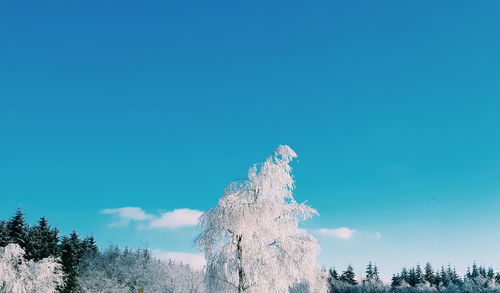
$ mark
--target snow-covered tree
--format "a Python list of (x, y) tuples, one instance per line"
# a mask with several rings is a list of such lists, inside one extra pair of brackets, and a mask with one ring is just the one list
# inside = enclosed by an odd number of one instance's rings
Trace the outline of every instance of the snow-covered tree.
[(87, 254), (83, 259), (78, 269), (78, 284), (82, 291), (90, 293), (96, 292), (105, 293), (124, 293), (137, 292), (141, 289), (146, 292), (185, 293), (197, 293), (202, 292), (203, 278), (201, 272), (195, 271), (188, 266), (171, 261), (160, 261), (151, 256), (148, 250), (142, 249), (134, 251), (126, 249), (122, 251), (116, 247), (111, 247), (103, 252), (97, 252), (93, 254)]
[(27, 260), (24, 258), (25, 252), (18, 244), (9, 244), (4, 248), (0, 248), (0, 292), (5, 293), (52, 293), (56, 292), (58, 287), (62, 286), (64, 282), (62, 268), (57, 259), (50, 257), (45, 258), (39, 261)]
[(200, 218), (200, 226), (203, 230), (197, 239), (198, 246), (204, 251), (207, 262), (206, 281), (208, 292), (288, 292), (289, 288), (297, 286), (307, 286), (310, 292), (324, 291), (326, 282), (317, 262), (319, 246), (313, 237), (298, 227), (299, 222), (316, 214), (316, 210), (302, 203), (297, 203), (293, 196), (294, 182), (290, 163), (297, 155), (289, 146), (279, 146), (271, 156), (263, 163), (249, 169), (248, 178), (235, 181), (228, 185), (217, 206), (205, 212)]

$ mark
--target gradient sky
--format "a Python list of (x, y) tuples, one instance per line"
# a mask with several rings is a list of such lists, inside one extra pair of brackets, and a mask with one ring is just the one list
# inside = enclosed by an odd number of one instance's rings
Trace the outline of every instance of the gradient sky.
[[(500, 1), (433, 1), (419, 1), (107, 1), (3, 1), (0, 6), (0, 217), (8, 218), (22, 205), (30, 222), (44, 215), (65, 233), (75, 229), (82, 234), (95, 234), (99, 245), (142, 246), (169, 252), (196, 252), (192, 240), (198, 231), (192, 227), (146, 229), (142, 221), (123, 227), (109, 227), (116, 218), (99, 211), (110, 208), (139, 207), (152, 216), (180, 208), (203, 210), (215, 205), (225, 185), (233, 179), (243, 177), (251, 164), (264, 160), (280, 143), (290, 145), (300, 156), (293, 165), (297, 183), (296, 198), (316, 208), (321, 215), (303, 224), (318, 238), (322, 247), (321, 263), (326, 266), (336, 265), (342, 271), (350, 262), (359, 273), (370, 259), (378, 264), (385, 278), (403, 266), (432, 261), (435, 266), (454, 264), (462, 273), (472, 261), (500, 267)], [(349, 240), (321, 235), (317, 230), (343, 227), (357, 230)]]

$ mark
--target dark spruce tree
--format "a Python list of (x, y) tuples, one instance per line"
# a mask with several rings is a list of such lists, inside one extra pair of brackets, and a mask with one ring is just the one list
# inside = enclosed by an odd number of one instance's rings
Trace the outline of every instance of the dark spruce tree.
[(4, 221), (0, 221), (0, 247), (5, 247), (9, 242), (8, 231), (7, 227), (7, 223)]
[(441, 267), (440, 277), (441, 285), (444, 287), (448, 287), (450, 285), (451, 281), (451, 280), (447, 272), (448, 271), (445, 271), (444, 267)]
[(424, 269), (424, 280), (430, 284), (434, 286), (436, 285), (435, 282), (435, 275), (432, 266), (430, 262), (427, 262)]
[(370, 283), (373, 279), (374, 272), (373, 271), (373, 267), (371, 261), (370, 261), (365, 271), (365, 280), (364, 278), (363, 283)]
[(400, 278), (401, 280), (401, 284), (404, 280), (405, 283), (410, 284), (410, 274), (406, 268), (403, 268), (401, 272)]
[(347, 269), (342, 273), (339, 279), (343, 282), (349, 285), (356, 285), (358, 284), (356, 280), (355, 279), (355, 274), (352, 266), (350, 265), (348, 265)]
[(28, 237), (29, 239), (28, 232), (29, 228), (26, 224), (24, 214), (20, 207), (16, 212), (16, 213), (7, 223), (7, 231), (8, 243), (15, 243), (27, 251), (28, 241)]
[(403, 280), (400, 274), (395, 274), (392, 276), (391, 283), (391, 287), (394, 288), (399, 287), (403, 285)]
[(338, 286), (339, 276), (335, 268), (330, 268), (328, 272), (327, 282), (328, 284), (328, 292), (333, 293), (340, 293), (339, 289), (337, 288)]
[(462, 280), (458, 274), (457, 273), (455, 268), (452, 268), (450, 264), (448, 264), (447, 271), (448, 279), (450, 283), (456, 286), (461, 286), (462, 284)]
[(424, 276), (421, 268), (419, 264), (417, 264), (415, 271), (415, 285), (422, 284), (424, 283)]
[(373, 267), (373, 278), (375, 282), (380, 283), (381, 283), (381, 281), (378, 268), (376, 264)]
[(98, 252), (98, 250), (94, 237), (90, 235), (91, 236), (87, 236), (82, 242), (82, 256), (87, 255), (87, 254), (92, 255)]
[(60, 256), (59, 247), (59, 239), (58, 235), (59, 231), (55, 228), (52, 228), (48, 223), (45, 217), (42, 217), (38, 222), (36, 226), (31, 229), (30, 245), (31, 254), (31, 258), (35, 260), (40, 260), (47, 257), (52, 256)]
[(77, 280), (77, 269), (83, 254), (82, 244), (76, 231), (74, 231), (68, 236), (63, 237), (60, 249), (61, 251), (61, 262), (63, 266), (63, 270), (65, 275), (65, 286), (61, 292), (65, 293), (69, 293), (78, 292), (79, 287)]

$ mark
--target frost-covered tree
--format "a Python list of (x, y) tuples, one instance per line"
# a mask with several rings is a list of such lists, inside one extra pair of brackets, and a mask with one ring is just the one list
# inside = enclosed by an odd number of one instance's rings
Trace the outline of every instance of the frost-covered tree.
[(370, 261), (368, 265), (367, 265), (365, 278), (362, 283), (363, 287), (363, 290), (367, 292), (378, 292), (382, 290), (383, 284), (380, 278), (378, 269), (376, 265), (372, 265)]
[(294, 182), (290, 163), (297, 155), (289, 146), (279, 146), (263, 164), (256, 165), (249, 170), (247, 179), (237, 180), (228, 185), (217, 206), (205, 212), (200, 218), (200, 226), (203, 230), (196, 240), (199, 247), (204, 251), (207, 262), (206, 273), (206, 282), (209, 292), (288, 292), (289, 288), (304, 284), (313, 292), (325, 290), (325, 281), (317, 261), (319, 246), (313, 237), (298, 227), (299, 222), (316, 214), (316, 210), (302, 203), (297, 203), (293, 196)]
[(17, 244), (9, 244), (4, 248), (0, 248), (0, 292), (5, 293), (54, 293), (59, 286), (63, 285), (63, 274), (61, 265), (55, 258), (51, 257), (45, 258), (39, 261), (27, 260), (24, 257), (26, 252)]
[(0, 221), (0, 247), (4, 247), (5, 246), (9, 243), (9, 239), (7, 227), (7, 223), (4, 221)]
[(102, 293), (124, 293), (137, 292), (141, 289), (146, 292), (159, 293), (198, 293), (202, 292), (203, 278), (202, 273), (197, 271), (192, 270), (189, 266), (170, 261), (159, 261), (152, 256), (148, 250), (142, 249), (134, 251), (127, 249), (123, 251), (116, 247), (111, 247), (103, 252), (97, 252), (85, 255), (78, 269), (78, 282), (82, 292), (87, 293), (99, 292)]

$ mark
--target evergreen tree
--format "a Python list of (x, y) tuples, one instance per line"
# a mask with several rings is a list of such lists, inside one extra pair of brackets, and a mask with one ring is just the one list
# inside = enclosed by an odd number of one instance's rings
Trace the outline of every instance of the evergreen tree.
[(403, 268), (401, 272), (401, 273), (400, 277), (402, 281), (406, 282), (408, 285), (410, 282), (410, 275), (407, 269), (405, 268)]
[(328, 274), (329, 272), (329, 279), (336, 281), (340, 280), (339, 279), (339, 276), (336, 270), (334, 269), (336, 268), (330, 268)]
[(348, 265), (347, 269), (342, 273), (339, 279), (343, 282), (350, 285), (356, 285), (358, 284), (356, 280), (355, 279), (355, 274), (352, 266), (350, 265)]
[(479, 269), (475, 262), (474, 261), (472, 268), (472, 272), (470, 274), (470, 278), (473, 279), (474, 279), (480, 275)]
[(365, 271), (365, 280), (364, 278), (363, 283), (371, 282), (373, 278), (373, 267), (371, 261), (370, 261)]
[(380, 278), (378, 272), (378, 268), (370, 262), (369, 262), (368, 266), (367, 264), (365, 279), (363, 280), (363, 284), (366, 284), (377, 285), (381, 284)]
[(460, 276), (457, 273), (454, 267), (453, 269), (449, 263), (448, 265), (447, 272), (448, 278), (451, 284), (453, 284), (457, 286), (460, 286), (462, 283)]
[(83, 255), (82, 244), (76, 231), (74, 231), (68, 236), (63, 237), (61, 245), (61, 261), (63, 266), (63, 270), (65, 274), (65, 286), (62, 291), (64, 293), (69, 293), (78, 291), (77, 273), (77, 269), (81, 259)]
[(8, 224), (4, 221), (0, 221), (0, 247), (4, 247), (8, 245), (9, 241), (7, 225)]
[(438, 269), (435, 273), (435, 274), (433, 278), (434, 278), (434, 282), (433, 284), (436, 288), (440, 288), (442, 282), (440, 272), (439, 274), (439, 270)]
[(340, 293), (339, 289), (337, 288), (338, 286), (339, 276), (335, 268), (330, 268), (328, 272), (327, 282), (328, 284), (328, 289), (330, 293)]
[(397, 274), (394, 274), (391, 281), (391, 286), (392, 288), (396, 288), (401, 286), (404, 280), (402, 279), (401, 275)]
[(26, 251), (28, 244), (28, 225), (26, 224), (24, 214), (20, 207), (16, 212), (16, 213), (11, 219), (11, 220), (7, 222), (7, 230), (8, 242), (17, 244)]
[(83, 255), (90, 254), (94, 254), (98, 252), (98, 249), (96, 245), (94, 237), (90, 235), (91, 236), (87, 236), (82, 242), (82, 253)]
[(417, 264), (415, 271), (415, 285), (422, 284), (424, 283), (424, 276), (421, 268), (419, 264)]
[(31, 230), (30, 245), (31, 255), (28, 256), (36, 261), (37, 261), (50, 256), (54, 256), (55, 257), (59, 255), (59, 249), (58, 244), (59, 240), (58, 235), (58, 231), (56, 228), (52, 228), (48, 223), (44, 216), (39, 221), (37, 225)]
[(495, 275), (494, 271), (492, 267), (489, 267), (486, 273), (486, 276), (489, 281), (494, 280)]
[(408, 284), (413, 287), (417, 284), (417, 278), (415, 268), (411, 268), (409, 271), (409, 277)]
[(441, 269), (441, 274), (440, 276), (441, 282), (444, 287), (448, 287), (452, 282), (450, 278), (449, 272), (449, 268), (446, 272), (443, 266)]
[(430, 263), (431, 262), (427, 262), (425, 266), (424, 273), (424, 280), (430, 284), (433, 285), (435, 285), (435, 277), (433, 269)]

